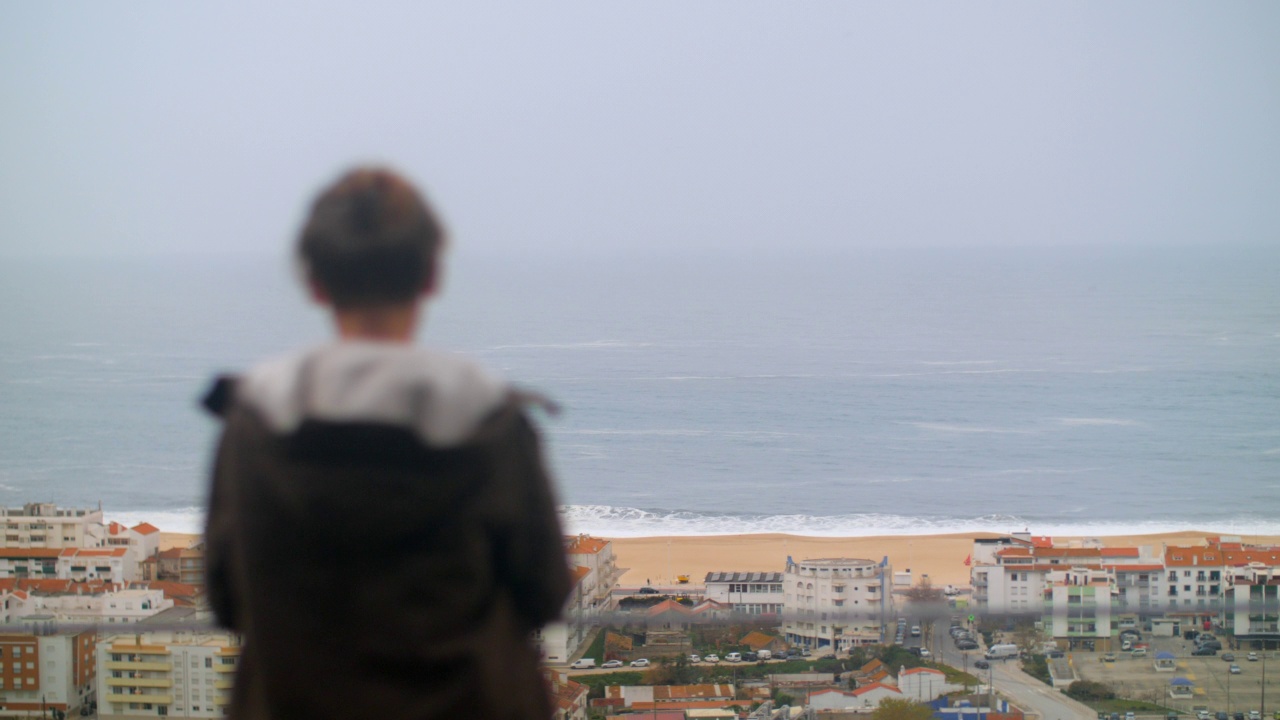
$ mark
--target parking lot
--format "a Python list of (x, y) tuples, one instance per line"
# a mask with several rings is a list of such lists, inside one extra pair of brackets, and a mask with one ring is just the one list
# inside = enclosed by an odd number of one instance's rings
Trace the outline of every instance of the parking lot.
[[(1280, 706), (1280, 653), (1257, 651), (1259, 660), (1247, 661), (1248, 650), (1233, 651), (1240, 674), (1232, 674), (1228, 671), (1233, 663), (1222, 659), (1225, 652), (1212, 656), (1191, 656), (1193, 644), (1178, 638), (1143, 638), (1151, 646), (1146, 656), (1135, 657), (1126, 652), (1115, 652), (1115, 662), (1103, 662), (1104, 652), (1071, 651), (1069, 658), (1079, 678), (1108, 683), (1123, 697), (1153, 702), (1189, 713), (1198, 707), (1205, 707), (1211, 712), (1245, 712), (1262, 709), (1268, 719)], [(1176, 677), (1185, 678), (1193, 683), (1193, 698), (1185, 700), (1169, 698), (1170, 681)], [(1154, 668), (1155, 654), (1167, 651), (1175, 656), (1175, 671), (1158, 673)], [(1273, 686), (1268, 688), (1263, 675), (1265, 665), (1267, 681)], [(1263, 690), (1267, 691), (1264, 706)]]

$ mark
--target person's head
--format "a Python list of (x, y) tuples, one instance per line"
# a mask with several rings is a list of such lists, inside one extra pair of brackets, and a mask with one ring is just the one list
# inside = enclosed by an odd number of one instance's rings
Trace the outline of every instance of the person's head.
[(444, 231), (434, 213), (414, 186), (394, 172), (380, 168), (359, 168), (346, 173), (322, 192), (315, 201), (297, 243), (297, 252), (314, 297), (340, 311), (372, 309), (412, 304), (435, 289), (438, 277), (438, 257), (444, 241)]

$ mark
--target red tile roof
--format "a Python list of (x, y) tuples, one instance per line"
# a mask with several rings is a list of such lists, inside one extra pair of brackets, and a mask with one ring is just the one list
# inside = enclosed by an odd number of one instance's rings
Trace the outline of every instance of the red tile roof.
[(608, 547), (609, 541), (585, 535), (579, 535), (570, 539), (566, 546), (566, 553), (571, 555), (576, 554), (596, 554)]
[(0, 548), (0, 558), (54, 558), (59, 556), (61, 549), (57, 548)]
[(65, 548), (61, 550), (60, 557), (124, 557), (128, 552), (128, 548), (118, 547), (116, 548), (102, 549), (92, 548)]
[(148, 535), (161, 531), (157, 527), (146, 522), (143, 522), (133, 527), (132, 529), (142, 535)]
[(684, 615), (692, 615), (692, 610), (684, 605), (672, 599), (667, 599), (651, 607), (646, 611), (646, 615), (651, 617), (668, 612), (674, 612)]

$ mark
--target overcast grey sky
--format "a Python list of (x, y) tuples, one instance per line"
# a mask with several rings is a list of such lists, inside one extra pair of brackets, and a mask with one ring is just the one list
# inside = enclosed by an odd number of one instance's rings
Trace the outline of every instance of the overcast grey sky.
[(352, 163), (383, 160), (403, 169), (429, 190), (461, 245), (482, 251), (651, 247), (659, 250), (714, 252), (732, 248), (1280, 241), (1280, 2), (871, 3), (716, 2), (4, 3), (0, 8), (0, 254), (280, 250), (315, 188)]

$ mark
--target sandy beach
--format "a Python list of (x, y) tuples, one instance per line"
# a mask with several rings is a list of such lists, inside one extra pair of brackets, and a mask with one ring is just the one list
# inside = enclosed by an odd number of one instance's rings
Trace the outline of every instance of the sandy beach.
[[(968, 586), (970, 569), (964, 564), (971, 551), (974, 537), (999, 537), (996, 533), (963, 534), (877, 536), (834, 538), (771, 534), (611, 538), (618, 565), (628, 569), (619, 582), (624, 587), (646, 585), (674, 585), (678, 575), (689, 575), (692, 585), (700, 585), (707, 572), (722, 571), (783, 571), (788, 554), (797, 560), (841, 557), (869, 559), (878, 562), (887, 556), (895, 572), (912, 571), (913, 579), (918, 583), (926, 574), (933, 585)], [(1097, 537), (1108, 546), (1147, 547), (1158, 555), (1164, 545), (1202, 545), (1207, 537), (1218, 534), (1199, 531), (1186, 531), (1148, 535)], [(187, 546), (198, 539), (199, 535), (162, 532), (160, 549)], [(1245, 543), (1280, 545), (1280, 536), (1242, 536)], [(1086, 539), (1079, 537), (1054, 537), (1055, 543), (1061, 545), (1081, 545)]]
[[(971, 552), (973, 537), (999, 537), (996, 533), (832, 538), (808, 537), (776, 534), (688, 537), (612, 538), (618, 566), (629, 569), (619, 583), (625, 587), (645, 584), (666, 585), (675, 583), (676, 575), (689, 575), (692, 584), (700, 584), (708, 571), (783, 571), (788, 554), (796, 560), (837, 557), (861, 558), (878, 561), (887, 555), (896, 573), (910, 569), (916, 582), (926, 574), (934, 585), (968, 586), (970, 569), (963, 564)], [(1107, 546), (1137, 547), (1148, 546), (1158, 555), (1164, 545), (1203, 545), (1206, 537), (1218, 534), (1195, 531), (1149, 535), (1098, 537)], [(1280, 537), (1248, 536), (1240, 539), (1246, 543), (1278, 544)], [(1081, 537), (1054, 537), (1055, 545), (1083, 544)]]

